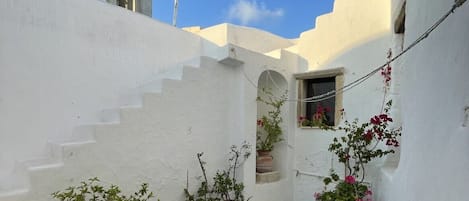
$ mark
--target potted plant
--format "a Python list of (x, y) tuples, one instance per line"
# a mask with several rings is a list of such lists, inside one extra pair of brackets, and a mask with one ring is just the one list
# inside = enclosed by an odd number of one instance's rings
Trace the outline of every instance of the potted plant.
[(299, 116), (298, 118), (298, 122), (301, 127), (316, 127), (327, 126), (326, 123), (328, 120), (326, 113), (331, 111), (332, 110), (328, 107), (322, 107), (321, 104), (317, 104), (316, 111), (311, 118), (307, 119), (309, 118), (305, 116)]
[(260, 119), (257, 120), (258, 131), (257, 129), (257, 139), (256, 148), (257, 152), (256, 167), (256, 171), (261, 173), (266, 172), (272, 172), (273, 159), (271, 155), (271, 151), (273, 150), (275, 144), (283, 140), (282, 135), (283, 134), (282, 129), (280, 125), (283, 121), (281, 115), (281, 108), (286, 101), (287, 93), (285, 92), (282, 96), (278, 97), (273, 96), (271, 92), (267, 90), (263, 90), (264, 94), (268, 96), (265, 98), (258, 97), (257, 101), (261, 102), (269, 106), (272, 110), (268, 111), (267, 115), (263, 115)]

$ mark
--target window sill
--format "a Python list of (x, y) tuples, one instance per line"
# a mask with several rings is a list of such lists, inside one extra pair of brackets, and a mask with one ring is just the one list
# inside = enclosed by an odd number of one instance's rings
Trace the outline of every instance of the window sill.
[[(305, 130), (312, 129), (317, 129), (324, 130), (317, 126), (309, 127), (311, 126), (300, 126), (296, 128), (303, 129), (307, 129)], [(336, 126), (330, 126), (335, 129), (338, 127)]]
[(308, 126), (300, 126), (297, 128), (304, 129), (321, 129), (319, 127), (315, 126), (312, 127)]
[(294, 74), (294, 76), (297, 80), (310, 79), (328, 77), (342, 75), (344, 74), (344, 67), (339, 67), (341, 68), (337, 68), (322, 70), (311, 71), (300, 73), (298, 73)]

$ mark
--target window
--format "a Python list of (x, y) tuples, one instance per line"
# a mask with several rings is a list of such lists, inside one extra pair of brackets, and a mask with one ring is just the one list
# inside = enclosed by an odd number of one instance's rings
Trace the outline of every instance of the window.
[[(298, 102), (298, 117), (300, 118), (299, 125), (301, 127), (316, 127), (318, 123), (323, 123), (330, 126), (334, 126), (338, 123), (340, 115), (340, 110), (342, 107), (342, 94), (337, 94), (336, 96), (317, 102)], [(301, 101), (306, 98), (317, 96), (339, 89), (343, 86), (343, 68), (334, 69), (319, 71), (314, 71), (295, 75), (298, 81), (298, 97)]]
[[(129, 10), (131, 10), (135, 12), (136, 10), (135, 11), (136, 0), (116, 0), (118, 1), (114, 4), (116, 4), (121, 7), (125, 8)], [(109, 3), (109, 0), (108, 1)]]
[(394, 22), (394, 31), (396, 35), (397, 39), (396, 41), (400, 41), (400, 48), (401, 52), (404, 47), (404, 38), (405, 28), (405, 24), (406, 12), (405, 14), (406, 6), (406, 1), (403, 1), (397, 16)]
[(398, 15), (397, 16), (394, 23), (394, 32), (397, 34), (403, 34), (405, 31), (405, 19), (406, 15), (405, 11), (406, 7), (406, 3), (405, 1), (403, 2)]
[[(330, 126), (334, 126), (334, 117), (335, 115), (333, 111), (335, 111), (335, 97), (334, 97), (318, 102), (309, 102), (305, 103), (306, 105), (305, 117), (309, 120), (312, 120), (318, 114), (324, 115), (323, 119), (325, 124)], [(325, 78), (308, 79), (304, 80), (306, 87), (305, 86), (306, 92), (306, 97), (311, 97), (320, 95), (335, 90), (335, 77), (327, 77)]]

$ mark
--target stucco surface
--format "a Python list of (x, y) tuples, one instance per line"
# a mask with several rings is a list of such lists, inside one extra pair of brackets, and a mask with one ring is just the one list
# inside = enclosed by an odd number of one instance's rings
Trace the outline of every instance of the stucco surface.
[[(468, 106), (469, 86), (467, 79), (469, 75), (468, 61), (469, 49), (469, 26), (466, 22), (469, 18), (469, 6), (467, 2), (459, 8), (425, 40), (401, 59), (402, 71), (401, 100), (402, 107), (403, 131), (401, 153), (401, 160), (395, 173), (389, 176), (384, 176), (381, 186), (383, 190), (378, 200), (467, 200), (467, 183), (469, 176), (467, 169), (469, 162), (467, 155), (467, 145), (469, 141), (469, 130), (463, 126), (464, 118), (464, 108)], [(432, 0), (426, 2), (424, 7), (419, 1), (407, 1), (406, 28), (404, 35), (404, 47), (414, 40), (440, 17), (450, 9), (453, 4), (450, 0), (440, 1)]]
[[(389, 48), (393, 48), (392, 43), (392, 36), (390, 32), (390, 1), (365, 1), (361, 4), (349, 1), (335, 0), (333, 12), (316, 18), (316, 28), (302, 33), (298, 41), (298, 54), (305, 58), (308, 62), (309, 71), (324, 70), (344, 67), (344, 84), (348, 84), (386, 62), (386, 54)], [(314, 199), (312, 196), (314, 192), (321, 192), (324, 185), (322, 181), (324, 177), (329, 175), (329, 171), (332, 166), (339, 174), (343, 174), (343, 168), (327, 149), (333, 138), (344, 134), (340, 132), (325, 131), (315, 128), (298, 128), (295, 123), (295, 166), (294, 171), (298, 170), (300, 174), (295, 179), (294, 200), (303, 200)], [(379, 113), (383, 104), (384, 90), (383, 77), (375, 75), (359, 86), (344, 93), (342, 99), (342, 104), (346, 115), (340, 120), (339, 125), (345, 120), (352, 120), (357, 118), (362, 122), (368, 121), (371, 116)], [(364, 181), (372, 182), (378, 175), (371, 170)]]
[(212, 42), (220, 46), (223, 46), (227, 44), (232, 44), (257, 52), (266, 53), (275, 50), (283, 48), (287, 48), (292, 46), (295, 44), (291, 40), (282, 38), (271, 33), (261, 30), (253, 28), (245, 27), (225, 23), (198, 30), (196, 29), (185, 29), (191, 31)]
[(0, 36), (1, 40), (0, 53), (0, 92), (2, 90), (0, 108), (0, 137), (7, 140), (0, 140), (0, 179), (11, 174), (15, 161), (43, 157), (47, 154), (47, 140), (68, 139), (74, 131), (74, 126), (104, 121), (114, 121), (113, 117), (109, 117), (107, 109), (114, 109), (122, 105), (137, 105), (142, 103), (126, 101), (134, 99), (128, 97), (131, 89), (144, 85), (147, 80), (152, 80), (157, 73), (176, 66), (180, 63), (199, 57), (203, 48), (201, 38), (155, 21), (149, 18), (106, 3), (92, 0), (78, 1), (53, 1), (46, 3), (26, 0), (12, 1), (8, 0), (0, 2)]
[[(185, 186), (186, 171), (190, 170), (190, 183), (196, 188), (196, 176), (200, 175), (195, 156), (196, 152), (206, 152), (207, 161), (211, 166), (209, 173), (226, 166), (224, 160), (229, 146), (246, 140), (251, 144), (255, 145), (255, 129), (257, 88), (253, 87), (238, 66), (227, 66), (218, 62), (219, 58), (241, 62), (250, 79), (257, 80), (261, 73), (269, 68), (278, 71), (285, 77), (291, 77), (291, 70), (297, 68), (299, 57), (287, 53), (279, 60), (246, 49), (234, 47), (220, 47), (198, 36), (152, 20), (143, 16), (97, 1), (57, 1), (48, 5), (25, 1), (4, 1), (0, 5), (2, 45), (0, 50), (1, 78), (1, 142), (0, 194), (3, 200), (48, 200), (50, 193), (74, 184), (88, 177), (98, 176), (107, 182), (119, 184), (124, 189), (131, 189), (141, 182), (148, 182), (163, 200), (182, 200), (182, 190)], [(257, 193), (255, 181), (255, 157), (251, 157), (240, 173), (246, 184), (246, 194), (278, 200), (289, 197), (276, 197), (267, 193)], [(284, 174), (282, 182), (275, 185), (284, 190), (289, 183), (289, 174)], [(284, 143), (282, 150), (286, 161), (291, 159)], [(200, 58), (204, 54), (217, 59)], [(244, 107), (247, 101), (254, 108)]]
[(316, 28), (302, 32), (298, 40), (298, 54), (307, 59), (312, 70), (322, 67), (335, 60), (341, 55), (350, 51), (354, 48), (369, 41), (380, 37), (389, 33), (390, 27), (390, 1), (377, 1), (367, 0), (357, 3), (353, 1), (341, 0), (335, 0), (333, 12), (317, 17), (316, 22)]
[[(72, 185), (76, 185), (79, 181), (91, 177), (98, 176), (107, 182), (119, 184), (123, 189), (134, 189), (139, 182), (148, 182), (155, 193), (163, 200), (183, 200), (182, 193), (186, 183), (186, 174), (188, 170), (190, 182), (190, 189), (195, 190), (198, 186), (197, 178), (201, 175), (195, 153), (204, 152), (204, 161), (208, 163), (207, 170), (209, 175), (213, 175), (217, 168), (224, 167), (226, 163), (225, 158), (228, 152), (229, 145), (227, 140), (230, 135), (235, 135), (234, 131), (227, 129), (228, 125), (233, 119), (228, 116), (231, 105), (237, 93), (221, 96), (217, 94), (231, 92), (236, 88), (233, 73), (228, 72), (235, 70), (220, 65), (214, 60), (203, 59), (200, 68), (184, 67), (184, 78), (180, 81), (168, 80), (163, 81), (164, 89), (160, 95), (152, 94), (146, 94), (142, 108), (128, 108), (120, 110), (120, 124), (103, 124), (94, 126), (94, 142), (78, 146), (63, 145), (63, 165), (53, 169), (41, 169), (31, 172), (31, 192), (22, 199), (29, 200), (48, 200), (50, 192)], [(220, 79), (209, 79), (214, 76)], [(47, 184), (41, 184), (47, 180)]]
[[(181, 200), (187, 171), (191, 190), (195, 190), (200, 173), (195, 154), (204, 151), (209, 174), (226, 166), (225, 159), (229, 146), (246, 141), (254, 146), (256, 139), (256, 119), (267, 110), (255, 102), (260, 88), (269, 85), (265, 72), (272, 71), (274, 84), (289, 89), (288, 96), (290, 100), (297, 99), (297, 83), (292, 74), (344, 67), (344, 84), (359, 78), (385, 62), (388, 49), (398, 53), (451, 7), (453, 0), (407, 1), (405, 34), (394, 34), (392, 26), (402, 4), (401, 0), (384, 1), (364, 0), (358, 3), (347, 0), (335, 0), (334, 12), (318, 17), (315, 29), (306, 31), (296, 40), (284, 39), (256, 29), (223, 24), (203, 29), (193, 28), (184, 31), (100, 1), (90, 0), (51, 1), (48, 5), (32, 0), (7, 0), (0, 2), (0, 135), (0, 200), (50, 200), (49, 194), (87, 178), (97, 176), (130, 191), (146, 181), (162, 200)], [(397, 126), (402, 126), (403, 136), (399, 156), (380, 160), (372, 164), (365, 180), (372, 184), (375, 200), (426, 200), (465, 200), (469, 161), (466, 156), (469, 139), (467, 122), (469, 61), (469, 25), (469, 6), (467, 2), (425, 40), (393, 64), (393, 78), (387, 99), (393, 99), (394, 107), (391, 112)], [(284, 139), (275, 149), (276, 168), (280, 173), (281, 181), (265, 184), (255, 184), (255, 157), (248, 158), (239, 171), (239, 178), (246, 186), (245, 195), (256, 201), (313, 200), (313, 193), (322, 190), (322, 180), (332, 165), (341, 173), (341, 167), (327, 150), (333, 137), (342, 135), (313, 128), (297, 128), (297, 102), (288, 101), (284, 107)], [(344, 119), (368, 121), (370, 116), (379, 113), (383, 102), (383, 78), (378, 74), (343, 95)]]

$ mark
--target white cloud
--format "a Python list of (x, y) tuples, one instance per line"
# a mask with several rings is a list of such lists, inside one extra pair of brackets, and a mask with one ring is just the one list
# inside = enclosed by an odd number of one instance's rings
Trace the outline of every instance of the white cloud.
[(236, 0), (236, 3), (231, 5), (228, 12), (228, 18), (231, 20), (235, 20), (239, 21), (243, 25), (247, 25), (251, 23), (260, 21), (266, 19), (281, 17), (284, 15), (283, 9), (269, 10), (263, 2), (258, 4), (256, 0)]

